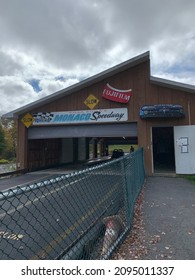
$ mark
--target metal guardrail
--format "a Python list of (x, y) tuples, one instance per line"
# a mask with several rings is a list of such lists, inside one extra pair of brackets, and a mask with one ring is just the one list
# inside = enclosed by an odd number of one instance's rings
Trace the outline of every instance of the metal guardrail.
[(12, 171), (0, 173), (0, 178), (5, 177), (19, 175), (25, 174), (25, 173), (29, 171), (26, 169), (22, 169), (20, 170)]
[(135, 152), (115, 160), (76, 172), (66, 175), (51, 178), (47, 180), (22, 187), (17, 187), (0, 193), (0, 259), (33, 259), (31, 260), (44, 259), (107, 259), (130, 228), (132, 221), (134, 205), (137, 196), (144, 182), (145, 177), (143, 159), (143, 149), (140, 149)]

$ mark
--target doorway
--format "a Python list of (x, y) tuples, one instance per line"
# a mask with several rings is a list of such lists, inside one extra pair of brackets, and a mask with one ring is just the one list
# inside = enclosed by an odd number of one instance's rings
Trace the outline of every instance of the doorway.
[(173, 127), (153, 127), (152, 129), (152, 133), (153, 153), (153, 161), (154, 173), (158, 173), (175, 172), (175, 162), (174, 141), (174, 136)]

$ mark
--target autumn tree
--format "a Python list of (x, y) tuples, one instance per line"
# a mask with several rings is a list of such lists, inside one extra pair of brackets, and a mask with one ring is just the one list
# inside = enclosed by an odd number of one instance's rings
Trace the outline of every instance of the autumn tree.
[(2, 119), (0, 124), (3, 136), (4, 142), (1, 142), (5, 144), (3, 144), (3, 148), (0, 155), (6, 159), (10, 159), (8, 160), (15, 158), (16, 152), (16, 123), (13, 121)]
[(5, 140), (4, 131), (2, 126), (0, 123), (0, 159), (1, 159), (5, 150), (6, 145)]

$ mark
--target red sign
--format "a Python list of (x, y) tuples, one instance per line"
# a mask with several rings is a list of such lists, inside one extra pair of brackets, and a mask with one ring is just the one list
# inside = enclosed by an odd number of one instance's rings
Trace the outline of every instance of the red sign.
[(111, 87), (109, 84), (106, 84), (106, 85), (103, 91), (102, 97), (109, 100), (116, 102), (123, 103), (128, 103), (132, 95), (132, 90), (130, 89), (126, 90), (122, 90)]

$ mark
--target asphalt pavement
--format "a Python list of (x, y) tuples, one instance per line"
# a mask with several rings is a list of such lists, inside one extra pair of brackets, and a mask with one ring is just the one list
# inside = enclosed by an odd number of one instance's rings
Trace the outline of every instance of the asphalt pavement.
[[(142, 213), (144, 224), (143, 243), (147, 250), (147, 254), (141, 256), (143, 260), (164, 260), (168, 259), (173, 260), (195, 260), (195, 186), (185, 179), (178, 177), (147, 177), (144, 193), (144, 202), (142, 208)], [(14, 246), (18, 253), (14, 252), (16, 260), (22, 256), (30, 258), (39, 256), (44, 246), (44, 240), (48, 238), (49, 233), (51, 237), (50, 244), (58, 244), (59, 234), (56, 237), (55, 229), (59, 227), (59, 221), (64, 220), (58, 214), (48, 219), (50, 221), (49, 232), (43, 229), (49, 226), (43, 224), (43, 218), (41, 213), (46, 213), (43, 208), (42, 200), (46, 201), (45, 207), (49, 210), (49, 207), (53, 208), (47, 212), (50, 213), (54, 207), (59, 214), (61, 206), (56, 204), (56, 200), (57, 196), (62, 198), (62, 194), (66, 196), (65, 202), (69, 201), (68, 197), (74, 197), (73, 190), (78, 188), (82, 180), (87, 179), (83, 177), (71, 184), (70, 192), (67, 187), (65, 193), (63, 189), (58, 188), (54, 185), (52, 191), (52, 196), (53, 202), (49, 205), (47, 200), (50, 196), (47, 187), (44, 192), (38, 193), (38, 190), (33, 193), (30, 202), (23, 196), (19, 197), (24, 206), (21, 206), (17, 200), (10, 199), (1, 209), (0, 214), (1, 219), (4, 219), (0, 227), (1, 243), (7, 253), (0, 258), (5, 260), (9, 250)], [(67, 220), (61, 223), (59, 231), (61, 235), (66, 235), (67, 238), (72, 238), (74, 231), (80, 229), (82, 222), (88, 223), (88, 219), (91, 220), (91, 213), (98, 213), (96, 207), (85, 204), (82, 215), (75, 215), (75, 226), (70, 234), (70, 225)], [(9, 179), (1, 179), (0, 183), (1, 190), (12, 188), (17, 185), (28, 183), (32, 183), (37, 180), (46, 180), (51, 174), (37, 172)], [(101, 205), (108, 203), (112, 194), (107, 186), (106, 173), (104, 178), (101, 173), (103, 193), (108, 200), (102, 200)], [(32, 227), (27, 227), (27, 231), (21, 230), (26, 227), (21, 217), (25, 217), (25, 220), (31, 220), (37, 210), (39, 213), (39, 220), (33, 219), (36, 226), (33, 230)], [(67, 202), (65, 213), (72, 212), (79, 212), (79, 208), (71, 208)], [(117, 176), (112, 176), (113, 186), (117, 183)], [(14, 221), (21, 221), (20, 230), (18, 229)], [(40, 235), (39, 248), (33, 240), (39, 239)], [(88, 190), (82, 189), (80, 196), (81, 197), (83, 192), (88, 194)], [(95, 178), (100, 176), (96, 174), (93, 178), (93, 182), (99, 181)], [(10, 214), (5, 220), (4, 211)], [(99, 205), (97, 201), (93, 201), (93, 205)], [(13, 218), (11, 224), (8, 218)], [(20, 210), (15, 212), (14, 208)], [(31, 254), (32, 247), (34, 254)], [(76, 201), (76, 206), (80, 203)], [(65, 232), (64, 227), (68, 229)], [(63, 246), (66, 246), (66, 240)], [(50, 252), (52, 258), (53, 252)], [(9, 230), (7, 228), (9, 222)], [(50, 248), (46, 248), (48, 252)]]
[(50, 178), (57, 177), (63, 175), (69, 174), (75, 172), (79, 169), (81, 169), (82, 168), (78, 165), (73, 166), (72, 165), (68, 166), (60, 168), (54, 168), (31, 172), (16, 176), (8, 177), (4, 177), (0, 178), (0, 191), (5, 191), (5, 190), (19, 186), (29, 185), (34, 183), (46, 180)]
[[(90, 172), (87, 170), (84, 172), (78, 172), (75, 176), (55, 177), (49, 180), (45, 178), (35, 184), (32, 183), (21, 188), (12, 188), (0, 193), (0, 259), (31, 259), (35, 260), (40, 259), (54, 259), (57, 257), (72, 244), (76, 244), (78, 237), (90, 227), (104, 213), (109, 216), (115, 214), (120, 206), (122, 194), (121, 181), (121, 175), (118, 171), (118, 163), (116, 163), (115, 170), (107, 168)], [(24, 183), (24, 177), (15, 177), (19, 179)], [(15, 181), (14, 185), (18, 185), (19, 181)]]
[(142, 212), (144, 224), (145, 232), (143, 236), (144, 241), (147, 248), (147, 254), (141, 259), (150, 260), (170, 259), (175, 260), (195, 260), (195, 186), (186, 179), (177, 177), (147, 177), (144, 195), (144, 202), (142, 208)]
[[(91, 166), (95, 164), (106, 162), (110, 160), (110, 156), (107, 156), (102, 158), (90, 160), (86, 163), (82, 165), (83, 164), (68, 164), (64, 166), (56, 168), (48, 168), (48, 169), (31, 172), (16, 176), (8, 177), (10, 176), (4, 177), (0, 177), (0, 192), (12, 188), (19, 186), (20, 187), (29, 184), (31, 184), (42, 181), (47, 180), (56, 176), (66, 175), (67, 174), (74, 173), (80, 170), (86, 169)], [(0, 165), (0, 174), (5, 172), (9, 172), (13, 166), (11, 163), (8, 167), (8, 165)]]

